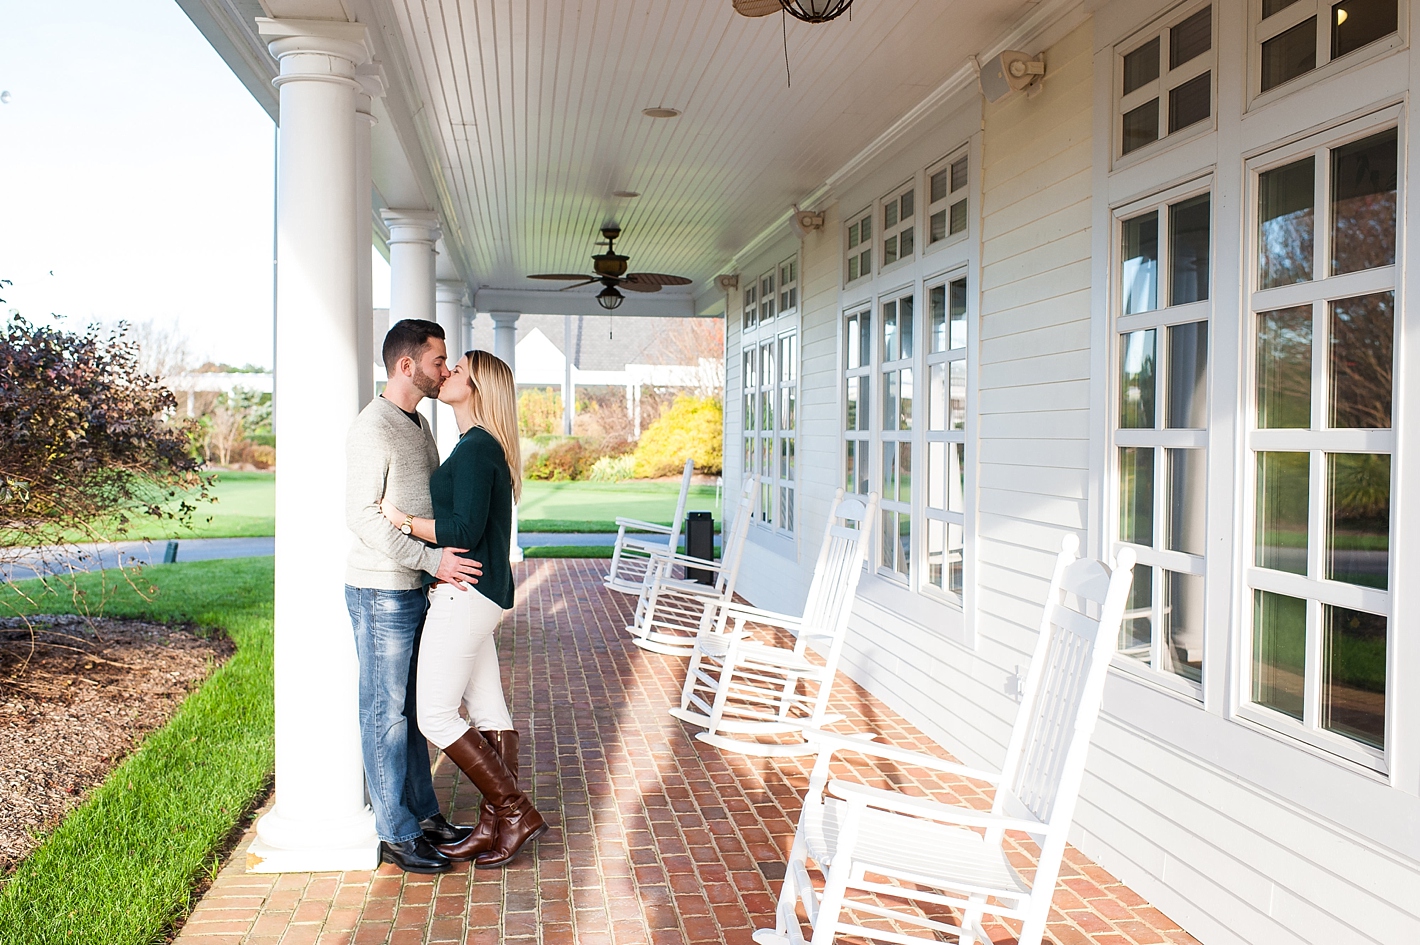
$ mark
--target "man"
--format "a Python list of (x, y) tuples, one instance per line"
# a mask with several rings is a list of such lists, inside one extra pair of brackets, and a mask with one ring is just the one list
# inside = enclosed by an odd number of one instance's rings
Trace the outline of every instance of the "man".
[(450, 870), (452, 863), (431, 844), (459, 842), (470, 829), (454, 827), (442, 815), (433, 789), (427, 743), (416, 722), (416, 671), (419, 642), (427, 606), (426, 585), (435, 577), (466, 593), (481, 571), (478, 563), (458, 556), (465, 548), (435, 548), (394, 528), (379, 512), (383, 496), (414, 516), (432, 516), (428, 479), (440, 461), (431, 428), (415, 409), (424, 397), (435, 398), (449, 374), (443, 328), (431, 321), (408, 319), (395, 323), (385, 338), (382, 353), (389, 379), (382, 396), (374, 398), (352, 425), (347, 438), (347, 524), (354, 536), (347, 564), (346, 599), (354, 630), (360, 670), (360, 724), (366, 783), (375, 816), (381, 859), (409, 872), (434, 873)]

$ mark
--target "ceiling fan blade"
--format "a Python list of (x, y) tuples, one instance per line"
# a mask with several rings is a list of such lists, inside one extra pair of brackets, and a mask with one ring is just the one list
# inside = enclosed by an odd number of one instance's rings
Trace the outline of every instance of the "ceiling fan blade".
[(585, 274), (567, 274), (540, 274), (530, 275), (525, 278), (533, 279), (559, 281), (580, 281), (592, 278)]
[(640, 293), (650, 293), (659, 292), (663, 286), (656, 284), (623, 280), (618, 283), (618, 288)]
[(688, 278), (672, 275), (656, 273), (633, 273), (625, 277), (627, 281), (662, 286), (692, 285), (692, 280)]
[(782, 8), (780, 0), (733, 0), (734, 10), (742, 16), (751, 17), (760, 17), (779, 12)]
[(574, 284), (562, 287), (559, 291), (566, 291), (570, 289), (578, 288), (601, 281), (598, 279), (587, 278), (583, 277), (583, 281), (578, 282)]

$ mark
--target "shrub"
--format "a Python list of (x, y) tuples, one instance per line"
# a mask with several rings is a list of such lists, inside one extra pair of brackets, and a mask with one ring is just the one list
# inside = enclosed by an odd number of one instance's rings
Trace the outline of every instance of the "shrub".
[(589, 481), (608, 482), (619, 482), (633, 478), (635, 467), (635, 456), (630, 454), (603, 456), (594, 463), (586, 477)]
[(713, 398), (681, 395), (643, 435), (635, 451), (635, 474), (637, 478), (651, 478), (674, 475), (680, 471), (686, 458), (694, 458), (696, 469), (709, 474), (718, 474), (722, 471), (723, 449), (723, 409), (720, 401)]
[(560, 392), (550, 388), (530, 388), (522, 391), (518, 397), (518, 407), (520, 432), (524, 436), (533, 436), (553, 434), (562, 430), (563, 408)]

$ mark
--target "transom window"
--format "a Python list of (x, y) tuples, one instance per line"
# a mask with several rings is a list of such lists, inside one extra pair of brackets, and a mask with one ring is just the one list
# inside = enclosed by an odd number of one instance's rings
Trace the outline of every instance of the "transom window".
[(1259, 92), (1266, 92), (1397, 32), (1399, 23), (1399, 0), (1345, 0), (1335, 3), (1324, 0), (1254, 0), (1256, 13), (1259, 70), (1257, 77)]
[(1119, 142), (1117, 154), (1126, 155), (1159, 140), (1207, 120), (1212, 116), (1214, 51), (1213, 46), (1213, 9), (1211, 5), (1192, 9), (1122, 46), (1118, 59), (1117, 86)]
[(850, 222), (847, 227), (847, 252), (845, 264), (847, 283), (871, 275), (873, 254), (873, 211), (869, 210)]
[(968, 182), (968, 159), (966, 154), (942, 164), (944, 165), (928, 172), (929, 205), (928, 210), (928, 245), (932, 246), (948, 238), (966, 232), (968, 220), (967, 186)]
[(1114, 435), (1118, 484), (1116, 548), (1132, 547), (1139, 558), (1118, 644), (1120, 654), (1134, 665), (1151, 667), (1167, 685), (1201, 698), (1204, 633), (1206, 500), (1210, 294), (1211, 194), (1184, 191), (1129, 210), (1120, 222), (1121, 261), (1117, 316), (1117, 421)]
[(915, 191), (912, 186), (885, 199), (882, 204), (882, 266), (886, 267), (905, 259), (911, 258), (915, 251)]
[(1391, 533), (1393, 369), (1397, 313), (1395, 262), (1399, 155), (1398, 130), (1372, 126), (1343, 137), (1292, 147), (1285, 156), (1254, 165), (1251, 178), (1256, 221), (1251, 303), (1252, 421), (1248, 434), (1252, 505), (1248, 575), (1251, 640), (1247, 716), (1370, 765), (1383, 768), (1389, 692), (1386, 670), (1391, 606)]

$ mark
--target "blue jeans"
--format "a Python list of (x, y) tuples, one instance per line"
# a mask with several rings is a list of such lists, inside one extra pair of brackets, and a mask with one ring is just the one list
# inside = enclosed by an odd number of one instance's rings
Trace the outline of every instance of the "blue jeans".
[(416, 674), (419, 645), (428, 602), (425, 590), (385, 590), (345, 586), (347, 608), (351, 616), (359, 665), (359, 706), (361, 739), (366, 782), (380, 840), (402, 843), (422, 835), (419, 822), (440, 812), (432, 783), (430, 759), (425, 737), (418, 728), (416, 709)]

